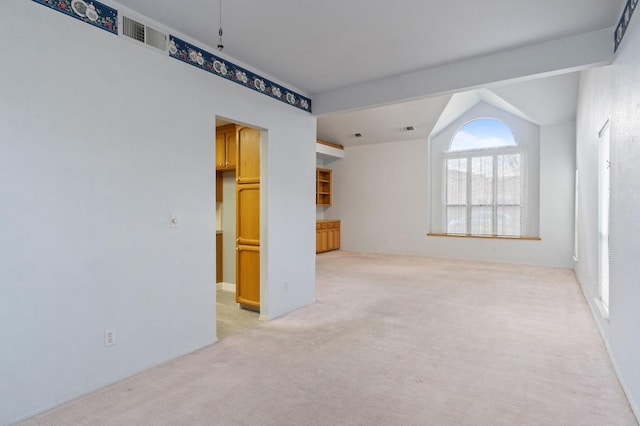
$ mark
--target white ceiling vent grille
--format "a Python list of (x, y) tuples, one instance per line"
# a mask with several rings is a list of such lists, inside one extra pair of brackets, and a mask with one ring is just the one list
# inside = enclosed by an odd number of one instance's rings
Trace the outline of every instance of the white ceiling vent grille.
[(126, 16), (123, 16), (122, 25), (122, 35), (161, 50), (166, 51), (166, 45), (167, 35), (157, 30)]

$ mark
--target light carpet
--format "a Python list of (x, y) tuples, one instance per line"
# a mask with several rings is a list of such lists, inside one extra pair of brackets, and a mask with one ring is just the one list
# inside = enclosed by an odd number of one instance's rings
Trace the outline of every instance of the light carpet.
[(335, 252), (317, 256), (317, 302), (278, 319), (241, 330), (211, 346), (95, 392), (28, 421), (26, 425), (519, 425), (637, 425), (619, 383), (572, 270), (398, 256)]

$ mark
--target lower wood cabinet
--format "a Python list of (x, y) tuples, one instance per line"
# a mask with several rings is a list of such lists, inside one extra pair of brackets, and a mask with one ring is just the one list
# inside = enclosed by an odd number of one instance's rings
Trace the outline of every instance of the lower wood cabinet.
[(242, 305), (248, 306), (260, 309), (260, 247), (251, 245), (237, 245), (236, 283), (236, 302)]
[(316, 222), (316, 253), (320, 253), (333, 250), (338, 250), (340, 247), (340, 220), (320, 220)]

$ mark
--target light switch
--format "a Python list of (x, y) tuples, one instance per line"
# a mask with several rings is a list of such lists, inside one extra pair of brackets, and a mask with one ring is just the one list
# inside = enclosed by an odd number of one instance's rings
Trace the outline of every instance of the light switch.
[(176, 214), (171, 214), (170, 219), (170, 225), (172, 228), (176, 228), (181, 226), (182, 223), (181, 220), (180, 216)]

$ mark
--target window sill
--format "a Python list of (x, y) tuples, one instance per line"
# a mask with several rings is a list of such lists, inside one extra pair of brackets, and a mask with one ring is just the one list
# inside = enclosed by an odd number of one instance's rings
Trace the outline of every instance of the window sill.
[(502, 236), (480, 235), (458, 234), (448, 234), (428, 233), (427, 236), (443, 237), (466, 238), (494, 239), (514, 240), (537, 241), (541, 241), (541, 237), (518, 237)]

